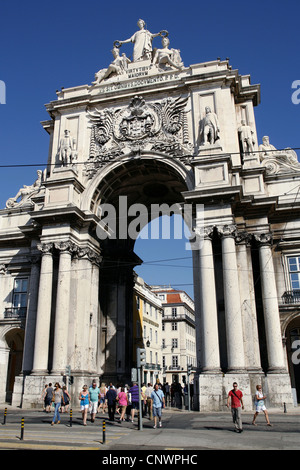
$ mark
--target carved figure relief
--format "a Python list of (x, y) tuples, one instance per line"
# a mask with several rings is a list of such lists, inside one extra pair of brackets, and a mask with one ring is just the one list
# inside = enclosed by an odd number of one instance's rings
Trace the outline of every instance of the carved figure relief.
[(189, 97), (167, 98), (158, 103), (146, 103), (143, 97), (135, 96), (125, 108), (113, 110), (100, 110), (96, 109), (88, 112), (91, 125), (90, 155), (86, 165), (87, 174), (92, 177), (98, 168), (123, 155), (134, 153), (144, 149), (155, 151), (178, 157), (182, 157), (191, 151), (189, 147), (185, 107)]

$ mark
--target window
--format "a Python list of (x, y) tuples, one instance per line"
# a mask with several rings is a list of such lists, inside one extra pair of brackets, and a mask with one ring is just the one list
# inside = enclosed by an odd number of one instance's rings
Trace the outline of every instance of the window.
[(288, 259), (289, 271), (290, 281), (292, 290), (296, 289), (300, 289), (300, 257), (289, 257)]
[(174, 322), (172, 324), (172, 329), (173, 331), (177, 330), (177, 324), (178, 323)]
[(16, 309), (23, 309), (27, 307), (27, 297), (28, 279), (26, 278), (18, 278), (14, 281), (13, 302), (13, 308)]
[(173, 368), (178, 367), (178, 356), (172, 356), (172, 366)]
[(178, 339), (177, 338), (173, 338), (172, 341), (172, 348), (177, 348), (178, 346)]
[(175, 307), (173, 308), (172, 309), (172, 317), (176, 317), (177, 315), (177, 308)]
[(162, 356), (162, 366), (165, 367), (166, 367), (166, 357), (164, 356)]

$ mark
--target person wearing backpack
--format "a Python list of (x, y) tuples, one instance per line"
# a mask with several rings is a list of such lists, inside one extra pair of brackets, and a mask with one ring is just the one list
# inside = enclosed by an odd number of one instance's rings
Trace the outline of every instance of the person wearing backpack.
[(243, 393), (238, 389), (238, 385), (235, 381), (233, 384), (233, 389), (229, 391), (228, 395), (227, 404), (228, 409), (231, 403), (231, 409), (233, 421), (235, 427), (235, 431), (240, 433), (243, 431), (242, 426), (241, 409), (244, 409), (243, 399), (242, 401)]

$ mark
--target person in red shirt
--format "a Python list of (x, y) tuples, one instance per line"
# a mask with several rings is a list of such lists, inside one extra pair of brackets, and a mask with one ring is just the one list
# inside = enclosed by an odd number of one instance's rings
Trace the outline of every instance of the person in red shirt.
[(231, 401), (231, 410), (232, 414), (233, 422), (235, 426), (235, 430), (240, 433), (244, 430), (242, 428), (241, 409), (244, 409), (244, 407), (242, 398), (243, 396), (242, 392), (238, 389), (238, 385), (235, 381), (233, 384), (233, 390), (230, 390), (228, 394), (227, 405), (228, 409)]

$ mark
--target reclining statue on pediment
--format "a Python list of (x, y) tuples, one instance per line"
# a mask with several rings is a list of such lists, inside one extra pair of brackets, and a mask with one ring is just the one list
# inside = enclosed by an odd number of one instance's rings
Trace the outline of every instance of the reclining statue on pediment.
[[(25, 204), (34, 194), (38, 193), (42, 185), (42, 177), (43, 173), (42, 170), (37, 170), (37, 174), (38, 176), (35, 182), (31, 185), (23, 185), (23, 188), (20, 188), (20, 189), (14, 198), (9, 198), (6, 202), (6, 207), (9, 208), (18, 207)], [(19, 201), (17, 200), (20, 199)]]
[(285, 172), (300, 171), (300, 165), (297, 154), (294, 150), (290, 148), (286, 148), (282, 150), (277, 150), (269, 141), (269, 136), (264, 136), (262, 140), (263, 142), (258, 149), (260, 153), (260, 160), (262, 165), (266, 167), (268, 174), (272, 174)]
[(155, 50), (152, 62), (152, 65), (158, 65), (158, 67), (163, 69), (168, 65), (177, 69), (181, 70), (184, 66), (183, 62), (180, 55), (180, 50), (176, 49), (169, 49), (170, 42), (168, 37), (163, 37), (162, 44), (163, 48)]
[(120, 58), (119, 47), (115, 45), (112, 50), (112, 52), (114, 59), (107, 69), (100, 69), (95, 75), (95, 80), (92, 85), (99, 85), (103, 80), (113, 77), (111, 76), (116, 76), (124, 74), (127, 69), (128, 65), (131, 61), (127, 58), (124, 52)]

